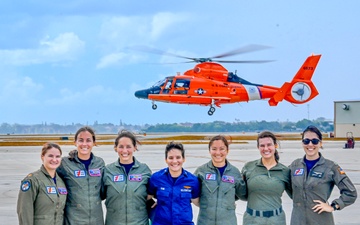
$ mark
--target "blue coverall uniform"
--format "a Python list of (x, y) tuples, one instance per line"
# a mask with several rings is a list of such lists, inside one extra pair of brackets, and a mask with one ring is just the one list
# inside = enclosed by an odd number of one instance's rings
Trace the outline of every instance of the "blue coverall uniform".
[(200, 188), (198, 178), (189, 172), (183, 169), (181, 175), (174, 181), (167, 168), (165, 168), (153, 174), (150, 179), (148, 188), (148, 192), (150, 195), (154, 195), (157, 200), (157, 205), (155, 211), (155, 216), (152, 225), (193, 225), (192, 219), (193, 219), (191, 200), (199, 197)]

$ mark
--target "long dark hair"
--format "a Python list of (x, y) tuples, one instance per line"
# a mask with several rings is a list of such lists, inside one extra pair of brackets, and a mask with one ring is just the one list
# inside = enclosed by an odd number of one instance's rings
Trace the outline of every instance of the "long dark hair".
[(137, 148), (137, 144), (141, 145), (140, 141), (138, 141), (136, 135), (129, 131), (125, 130), (121, 130), (118, 134), (118, 135), (115, 140), (114, 147), (116, 148), (119, 142), (119, 141), (122, 137), (126, 137), (130, 139), (132, 143), (135, 148), (135, 150), (139, 150)]

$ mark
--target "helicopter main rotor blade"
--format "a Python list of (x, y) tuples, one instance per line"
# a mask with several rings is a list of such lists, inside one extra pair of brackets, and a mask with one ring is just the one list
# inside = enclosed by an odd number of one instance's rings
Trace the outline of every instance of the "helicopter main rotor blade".
[(251, 44), (253, 45), (248, 45), (231, 51), (218, 55), (209, 58), (220, 58), (227, 57), (239, 54), (243, 54), (245, 53), (257, 51), (267, 49), (272, 47), (260, 45)]
[(213, 62), (226, 63), (264, 63), (273, 62), (276, 60), (213, 60)]
[(187, 59), (195, 61), (196, 59), (197, 58), (192, 58), (179, 55), (172, 53), (171, 53), (158, 49), (146, 46), (135, 46), (131, 47), (127, 47), (130, 49), (146, 52), (147, 52), (160, 55), (166, 55), (180, 58)]

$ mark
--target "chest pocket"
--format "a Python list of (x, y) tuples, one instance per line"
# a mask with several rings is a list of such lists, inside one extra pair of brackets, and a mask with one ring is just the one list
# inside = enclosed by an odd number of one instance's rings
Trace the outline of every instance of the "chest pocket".
[(170, 192), (168, 191), (162, 190), (158, 190), (156, 194), (156, 197), (158, 201), (162, 202), (166, 202), (170, 200), (172, 199), (169, 199), (170, 195)]

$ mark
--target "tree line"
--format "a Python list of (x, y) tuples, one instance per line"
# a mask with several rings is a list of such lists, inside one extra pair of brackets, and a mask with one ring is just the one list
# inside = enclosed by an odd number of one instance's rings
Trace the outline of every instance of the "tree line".
[(286, 122), (274, 121), (256, 121), (242, 122), (238, 121), (232, 122), (217, 121), (205, 123), (179, 123), (163, 124), (159, 123), (154, 125), (147, 124), (143, 125), (133, 125), (120, 122), (120, 124), (105, 123), (101, 124), (96, 121), (92, 124), (84, 124), (76, 123), (65, 125), (55, 124), (53, 123), (49, 124), (45, 123), (32, 125), (12, 124), (2, 123), (0, 127), (0, 134), (73, 134), (81, 127), (87, 125), (92, 127), (100, 134), (115, 134), (124, 129), (137, 133), (166, 132), (257, 132), (265, 130), (268, 130), (276, 132), (294, 132), (301, 131), (309, 125), (314, 125), (320, 128), (324, 132), (330, 132), (334, 129), (332, 120), (331, 122), (322, 117), (312, 120), (304, 119), (296, 122), (284, 121)]

